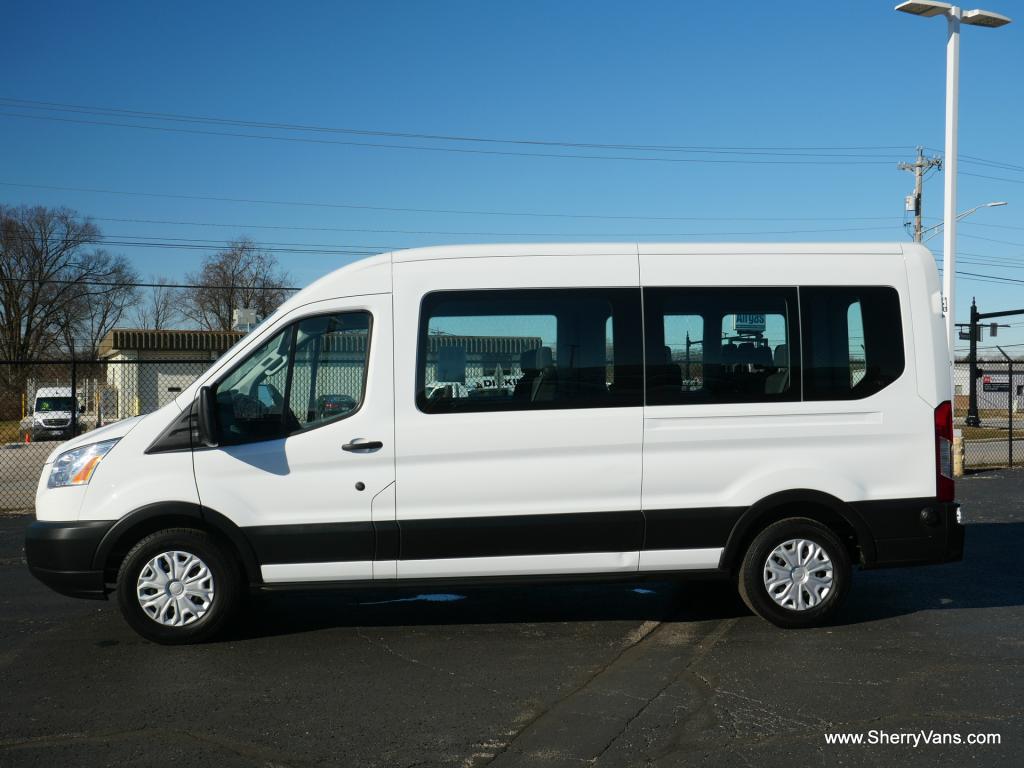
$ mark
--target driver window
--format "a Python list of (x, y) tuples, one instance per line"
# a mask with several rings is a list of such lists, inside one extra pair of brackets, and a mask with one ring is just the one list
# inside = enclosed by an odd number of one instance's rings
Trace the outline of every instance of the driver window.
[(280, 437), (282, 430), (284, 392), (287, 386), (288, 363), (292, 344), (293, 327), (289, 327), (276, 335), (256, 351), (216, 387), (216, 401), (220, 442), (230, 444)]
[(215, 388), (220, 443), (233, 444), (279, 438), (345, 417), (360, 407), (364, 392), (371, 316), (363, 311), (307, 318), (287, 327), (259, 348)]
[(369, 334), (369, 315), (365, 313), (347, 313), (305, 319), (298, 324), (295, 342), (294, 367), (289, 395), (290, 411), (296, 422), (291, 429), (308, 429), (345, 416), (355, 411), (362, 402)]

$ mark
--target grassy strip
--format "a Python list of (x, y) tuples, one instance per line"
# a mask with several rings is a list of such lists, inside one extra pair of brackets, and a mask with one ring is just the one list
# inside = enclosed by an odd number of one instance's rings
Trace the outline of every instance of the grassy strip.
[(8, 421), (0, 421), (0, 443), (6, 443), (17, 442), (20, 437), (20, 422), (17, 420), (12, 420)]
[[(964, 440), (979, 439), (989, 439), (996, 438), (1004, 440), (1008, 440), (1010, 434), (1008, 429), (984, 427), (970, 427), (964, 426), (960, 428)], [(1017, 429), (1015, 424), (1013, 435), (1013, 440), (1024, 440), (1024, 429)]]

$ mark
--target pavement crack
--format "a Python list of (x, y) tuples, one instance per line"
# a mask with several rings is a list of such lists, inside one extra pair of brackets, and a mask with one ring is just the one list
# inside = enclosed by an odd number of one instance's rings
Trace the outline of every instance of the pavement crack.
[(424, 662), (395, 649), (381, 637), (370, 637), (363, 629), (357, 628), (357, 636), (372, 646), (378, 647), (386, 653), (410, 664), (418, 666), (449, 677), (461, 684), (482, 690), (497, 696), (503, 696), (502, 692), (475, 682), (461, 679), (454, 671)]
[(483, 765), (489, 765), (506, 753), (520, 737), (542, 718), (555, 708), (587, 688), (594, 680), (617, 663), (627, 652), (636, 647), (661, 629), (665, 625), (659, 621), (646, 621), (635, 630), (629, 633), (620, 649), (609, 661), (595, 669), (583, 682), (528, 719), (501, 748), (496, 751)]
[(666, 683), (654, 692), (624, 723), (621, 727), (595, 756), (588, 761), (591, 765), (596, 764), (601, 758), (622, 736), (629, 728), (632, 723), (639, 717), (672, 686), (676, 683), (685, 675), (691, 673), (692, 669), (709, 654), (735, 625), (739, 619), (734, 618), (723, 621), (699, 642), (695, 653), (676, 674), (671, 677)]

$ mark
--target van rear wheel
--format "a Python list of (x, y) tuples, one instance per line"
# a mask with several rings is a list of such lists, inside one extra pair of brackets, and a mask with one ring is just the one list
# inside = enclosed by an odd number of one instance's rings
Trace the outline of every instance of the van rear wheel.
[(817, 626), (827, 622), (838, 608), (848, 592), (851, 579), (851, 564), (847, 549), (832, 530), (810, 518), (787, 518), (766, 527), (751, 543), (745, 555), (738, 578), (739, 595), (753, 612), (779, 627), (794, 628)]
[(235, 560), (210, 534), (194, 529), (177, 528), (158, 531), (140, 540), (127, 554), (120, 568), (117, 581), (117, 597), (122, 614), (130, 626), (146, 639), (163, 644), (179, 644), (203, 642), (213, 637), (222, 630), (237, 609), (241, 591), (240, 571)]

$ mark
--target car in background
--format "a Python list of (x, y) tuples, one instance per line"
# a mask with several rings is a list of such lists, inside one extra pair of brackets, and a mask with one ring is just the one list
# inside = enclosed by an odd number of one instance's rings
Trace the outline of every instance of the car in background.
[(356, 409), (357, 403), (353, 397), (345, 395), (321, 395), (317, 401), (317, 419), (325, 419), (347, 413)]

